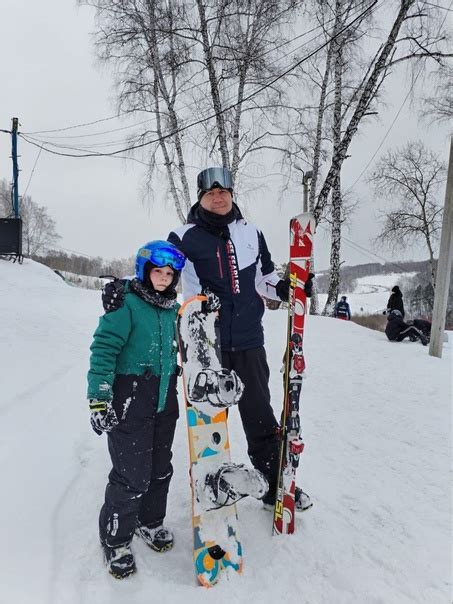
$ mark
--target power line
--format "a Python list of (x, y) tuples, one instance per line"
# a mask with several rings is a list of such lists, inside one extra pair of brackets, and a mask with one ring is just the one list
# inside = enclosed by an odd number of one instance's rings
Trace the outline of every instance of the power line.
[[(132, 111), (126, 111), (112, 116), (70, 126), (55, 129), (27, 132), (22, 133), (28, 136), (33, 135), (60, 132), (83, 127), (100, 123), (114, 119), (119, 118), (123, 115), (128, 115)], [(292, 43), (297, 40), (321, 28), (325, 28), (325, 26), (337, 17), (332, 17), (326, 21), (312, 28), (262, 53), (262, 57)], [(148, 119), (134, 124), (97, 133), (91, 133), (83, 135), (74, 135), (47, 137), (46, 138), (64, 139), (69, 138), (82, 138), (102, 135), (131, 128), (145, 123), (149, 121)], [(307, 44), (302, 45), (278, 58), (274, 61), (270, 63), (271, 65), (279, 60), (283, 59), (292, 54)], [(209, 79), (199, 83), (195, 84), (181, 92), (185, 93), (193, 89), (209, 83)], [(192, 107), (193, 103), (183, 108)], [(148, 111), (136, 109), (135, 111)], [(346, 9), (340, 16), (346, 13)], [(5, 130), (3, 132), (10, 132)]]
[[(117, 113), (116, 115), (103, 118), (92, 121), (65, 127), (56, 129), (36, 131), (34, 131), (27, 134), (43, 134), (56, 132), (60, 132), (69, 130), (86, 126), (88, 126), (103, 122), (113, 120), (111, 119), (116, 119), (122, 115)], [(123, 112), (124, 114), (128, 114), (130, 112)]]
[(25, 198), (27, 192), (33, 176), (35, 171), (35, 169), (42, 151), (42, 148), (40, 148), (38, 153), (34, 164), (32, 170), (27, 184), (24, 192), (22, 195), (23, 198)]
[[(76, 135), (49, 137), (44, 140), (30, 135), (34, 133), (23, 132), (27, 137), (32, 140), (43, 145), (50, 145), (56, 147), (84, 151), (91, 151), (95, 147), (103, 147), (112, 146), (116, 144), (130, 144), (134, 139), (139, 140), (149, 133), (142, 133), (132, 138), (106, 142), (89, 145), (84, 145), (79, 149), (54, 143), (47, 139), (52, 138), (58, 139), (81, 138), (96, 136), (131, 128), (150, 121), (151, 120), (145, 120), (132, 125), (105, 131), (101, 133), (91, 133), (84, 135)], [(296, 36), (290, 40), (285, 41), (280, 45), (265, 52), (262, 56), (274, 51), (279, 48), (292, 43), (296, 40), (305, 36), (321, 28), (325, 28), (326, 24), (336, 19), (332, 17), (325, 22)], [(307, 41), (283, 55), (268, 64), (272, 65), (286, 58), (291, 54), (295, 53), (312, 42), (317, 40), (317, 36)], [(183, 92), (186, 93), (194, 88), (198, 88), (210, 82), (209, 79), (185, 89)], [(197, 105), (197, 100), (178, 108), (178, 111), (191, 109)], [(232, 95), (228, 98), (224, 99), (224, 103), (232, 102), (236, 96)], [(345, 10), (343, 14), (349, 11)]]
[[(354, 241), (349, 239), (342, 234), (341, 237), (341, 242), (345, 241), (347, 243), (357, 251), (361, 252), (362, 254), (367, 255), (373, 258), (376, 258), (382, 261), (391, 266), (393, 266), (404, 272), (406, 269), (398, 264), (387, 259), (383, 257), (368, 249)], [(317, 224), (321, 229), (328, 234), (330, 234), (327, 228), (326, 228), (321, 224)]]
[[(76, 155), (67, 153), (60, 153), (52, 150), (26, 139), (23, 135), (21, 135), (26, 141), (38, 147), (42, 147), (47, 152), (57, 155), (77, 158), (99, 156), (112, 156), (136, 149), (142, 148), (151, 144), (165, 140), (176, 134), (187, 130), (195, 126), (208, 121), (214, 118), (218, 115), (235, 108), (239, 103), (237, 102), (219, 111), (198, 120), (155, 139), (107, 153), (89, 153)], [(364, 17), (368, 13), (378, 4), (378, 0), (374, 0), (367, 8), (333, 36), (332, 36), (324, 43), (280, 74), (248, 95), (243, 98), (241, 102), (244, 103), (271, 86), (294, 70), (332, 42), (336, 38), (341, 35), (355, 23)]]
[(438, 8), (449, 12), (453, 12), (453, 11), (449, 6), (449, 8), (439, 5), (424, 1), (426, 2), (424, 3), (430, 6)]

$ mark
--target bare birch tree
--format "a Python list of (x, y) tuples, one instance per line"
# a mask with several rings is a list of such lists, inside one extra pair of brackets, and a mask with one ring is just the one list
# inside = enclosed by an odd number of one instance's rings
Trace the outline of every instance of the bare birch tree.
[(332, 156), (328, 170), (318, 195), (314, 213), (316, 221), (319, 221), (328, 200), (329, 195), (346, 157), (350, 144), (358, 129), (360, 124), (371, 108), (377, 109), (373, 104), (384, 82), (396, 65), (409, 61), (441, 61), (447, 57), (452, 57), (453, 53), (448, 53), (448, 33), (438, 19), (439, 10), (431, 3), (420, 0), (399, 0), (394, 19), (387, 37), (365, 71), (365, 76), (349, 108), (346, 128), (342, 134), (340, 145)]
[(382, 230), (377, 240), (394, 248), (405, 248), (420, 240), (425, 244), (431, 268), (431, 283), (435, 288), (435, 268), (434, 245), (440, 234), (443, 206), (441, 187), (445, 179), (445, 167), (438, 156), (427, 148), (422, 141), (412, 141), (402, 148), (390, 151), (380, 160), (369, 180), (374, 186), (376, 198), (388, 200), (392, 208), (386, 216)]
[[(337, 297), (340, 278), (340, 265), (341, 225), (343, 221), (341, 190), (341, 170), (351, 142), (361, 124), (369, 114), (377, 114), (383, 92), (383, 84), (398, 64), (411, 61), (423, 69), (422, 61), (440, 62), (449, 56), (447, 38), (437, 9), (422, 2), (400, 0), (397, 4), (399, 8), (386, 39), (373, 55), (366, 48), (369, 60), (358, 61), (356, 56), (364, 42), (369, 46), (369, 32), (377, 34), (380, 30), (367, 21), (367, 30), (364, 35), (363, 21), (367, 18), (366, 14), (346, 32), (342, 32), (342, 26), (355, 9), (364, 8), (365, 3), (341, 0), (329, 3), (324, 1), (312, 3), (317, 15), (322, 14), (322, 21), (326, 22), (326, 15), (334, 15), (335, 23), (331, 42), (329, 46), (323, 80), (321, 85), (316, 129), (317, 133), (313, 156), (313, 175), (310, 199), (317, 223), (329, 213), (332, 232), (331, 243), (330, 284), (324, 314), (330, 314)], [(327, 171), (319, 191), (316, 185), (321, 176), (322, 162), (322, 147), (330, 157)], [(330, 109), (333, 115), (331, 147), (326, 146)], [(329, 86), (329, 79), (333, 79), (333, 90)], [(334, 97), (333, 104), (328, 98), (332, 93)], [(342, 109), (341, 117), (339, 110), (340, 105)], [(342, 54), (345, 60), (340, 60)]]
[[(118, 103), (123, 110), (148, 112), (153, 126), (137, 141), (148, 148), (149, 180), (151, 186), (154, 171), (163, 161), (172, 198), (179, 218), (182, 222), (191, 204), (186, 159), (188, 152), (195, 161), (218, 163), (230, 167), (235, 177), (240, 166), (252, 154), (274, 146), (274, 139), (281, 134), (272, 130), (272, 116), (284, 106), (284, 77), (276, 87), (272, 82), (290, 60), (285, 55), (284, 44), (291, 34), (291, 24), (301, 2), (297, 0), (284, 0), (276, 4), (273, 0), (194, 0), (188, 1), (164, 0), (80, 0), (97, 8), (97, 46), (100, 59), (113, 63), (117, 69)], [(149, 143), (157, 138), (159, 143)]]
[(434, 80), (434, 94), (425, 95), (422, 101), (422, 116), (432, 123), (437, 122), (441, 122), (450, 123), (450, 128), (453, 121), (453, 65), (441, 64), (432, 76), (431, 81)]
[(26, 195), (20, 202), (20, 215), (22, 219), (22, 233), (23, 249), (24, 255), (29, 257), (47, 250), (57, 243), (60, 238), (56, 230), (56, 224), (49, 214), (47, 208), (34, 202), (30, 196)]

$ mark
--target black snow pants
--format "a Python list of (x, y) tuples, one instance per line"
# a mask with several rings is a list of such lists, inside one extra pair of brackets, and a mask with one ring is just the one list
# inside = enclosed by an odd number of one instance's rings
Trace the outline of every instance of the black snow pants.
[(398, 336), (396, 337), (396, 341), (399, 342), (403, 341), (406, 337), (408, 337), (413, 341), (419, 340), (419, 338), (422, 342), (425, 336), (418, 330), (418, 329), (413, 326), (408, 326), (400, 332)]
[(114, 394), (113, 405), (120, 424), (108, 436), (108, 446), (113, 468), (110, 472), (105, 494), (105, 501), (100, 513), (99, 526), (101, 543), (113, 546), (128, 543), (132, 540), (137, 523), (152, 528), (160, 525), (165, 517), (169, 485), (173, 472), (171, 451), (178, 414), (178, 405), (176, 387), (176, 375), (171, 377), (167, 397), (165, 409), (157, 414), (159, 384), (160, 378), (155, 376), (117, 375), (113, 388)]
[(269, 491), (262, 500), (267, 503), (274, 503), (279, 462), (279, 426), (270, 403), (269, 378), (270, 373), (264, 347), (242, 351), (222, 351), (222, 366), (227, 369), (236, 371), (245, 386), (243, 395), (238, 405), (240, 414), (248, 445), (248, 454), (254, 467), (262, 472), (269, 482)]

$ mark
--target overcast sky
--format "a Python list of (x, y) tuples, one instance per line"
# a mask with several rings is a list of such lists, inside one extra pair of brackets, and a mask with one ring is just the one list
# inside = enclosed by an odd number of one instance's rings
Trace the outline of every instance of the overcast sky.
[[(112, 74), (98, 66), (90, 33), (94, 31), (93, 10), (86, 7), (77, 8), (75, 0), (2, 0), (0, 4), (0, 42), (1, 70), (0, 129), (10, 129), (12, 116), (19, 117), (22, 133), (53, 130), (116, 115)], [(144, 166), (133, 161), (114, 158), (96, 158), (76, 159), (59, 157), (43, 151), (40, 155), (27, 192), (38, 203), (45, 206), (56, 222), (62, 248), (79, 253), (110, 258), (131, 256), (143, 242), (156, 238), (166, 238), (171, 227), (179, 225), (176, 215), (164, 202), (165, 189), (156, 182), (154, 206), (148, 208), (142, 201)], [(280, 178), (267, 179), (263, 177), (257, 181), (266, 186), (251, 200), (238, 199), (249, 219), (263, 229), (275, 261), (284, 261), (287, 254), (288, 218), (301, 209), (302, 190), (292, 189), (278, 202)], [(359, 264), (382, 259), (395, 260), (395, 255), (385, 249), (377, 250), (370, 241), (378, 233), (377, 206), (364, 176), (355, 187), (354, 192), (361, 201), (349, 229), (344, 232), (342, 259), (348, 264)], [(393, 76), (387, 88), (387, 105), (379, 121), (364, 128), (350, 150), (351, 157), (345, 162), (343, 183), (346, 188), (355, 181), (376, 150), (406, 96), (410, 83), (403, 70)], [(375, 160), (389, 148), (420, 137), (447, 160), (449, 141), (448, 129), (418, 123), (416, 109), (407, 102)], [(40, 150), (19, 139), (20, 169), (19, 193), (23, 195)], [(12, 173), (10, 136), (0, 132), (0, 177), (10, 181)], [(115, 119), (78, 130), (41, 134), (41, 138), (114, 129), (132, 123)], [(323, 229), (319, 229), (316, 242), (317, 269), (327, 268), (329, 260), (329, 240)], [(419, 247), (397, 258), (426, 258), (426, 253)], [(111, 140), (120, 140), (128, 131), (110, 134)], [(145, 118), (138, 116), (136, 123)]]

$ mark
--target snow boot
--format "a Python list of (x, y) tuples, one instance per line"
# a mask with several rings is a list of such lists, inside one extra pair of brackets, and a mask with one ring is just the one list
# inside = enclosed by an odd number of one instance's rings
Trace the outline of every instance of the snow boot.
[[(301, 488), (296, 486), (295, 491), (295, 512), (303, 512), (311, 508), (313, 504), (308, 494), (305, 493)], [(274, 504), (267, 503), (263, 502), (263, 506), (266, 511), (274, 511)]]
[(247, 496), (251, 496), (260, 500), (267, 493), (268, 489), (268, 482), (261, 472), (253, 468), (249, 468), (242, 464), (229, 463), (222, 464), (218, 470), (207, 474), (203, 484), (197, 490), (201, 496), (200, 501), (204, 497), (207, 502), (207, 509), (214, 509), (233, 504)]
[(144, 525), (138, 525), (135, 531), (137, 535), (141, 537), (150, 548), (159, 553), (167, 551), (173, 547), (174, 541), (173, 533), (168, 529), (162, 525), (152, 528), (150, 528)]
[(311, 508), (313, 504), (308, 494), (304, 492), (301, 488), (296, 486), (295, 491), (295, 506), (296, 512), (303, 512)]
[(420, 342), (421, 342), (423, 346), (427, 346), (427, 345), (429, 342), (429, 338), (428, 338), (423, 334), (420, 331), (420, 337), (419, 335)]
[(136, 567), (134, 557), (129, 544), (123, 544), (118, 546), (110, 547), (103, 543), (101, 543), (103, 550), (106, 565), (111, 575), (118, 579), (122, 579), (136, 572)]

